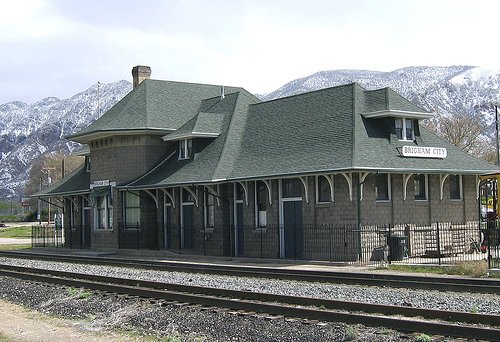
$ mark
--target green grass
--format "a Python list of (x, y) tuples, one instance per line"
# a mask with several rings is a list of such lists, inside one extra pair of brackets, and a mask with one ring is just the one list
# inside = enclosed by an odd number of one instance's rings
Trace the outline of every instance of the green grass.
[(463, 276), (467, 276), (476, 278), (485, 277), (498, 277), (498, 275), (493, 275), (488, 272), (488, 268), (487, 263), (484, 259), (479, 261), (471, 261), (461, 262), (455, 265), (449, 266), (432, 266), (410, 265), (390, 265), (384, 269), (398, 271), (416, 273), (425, 273), (442, 274)]
[(4, 228), (0, 229), (0, 238), (31, 238), (32, 231), (31, 226), (19, 226), (21, 227)]
[(85, 289), (78, 289), (71, 287), (67, 289), (67, 292), (69, 296), (78, 298), (79, 299), (84, 299), (88, 298), (92, 296), (92, 292), (84, 290)]
[(26, 249), (30, 249), (31, 247), (31, 243), (29, 244), (11, 244), (13, 245), (8, 244), (2, 245), (0, 243), (0, 251), (9, 251)]
[(430, 342), (432, 341), (432, 337), (426, 334), (423, 333), (421, 334), (416, 337), (415, 341), (422, 342)]
[(4, 334), (5, 333), (0, 332), (0, 342), (14, 342), (15, 340), (11, 338)]

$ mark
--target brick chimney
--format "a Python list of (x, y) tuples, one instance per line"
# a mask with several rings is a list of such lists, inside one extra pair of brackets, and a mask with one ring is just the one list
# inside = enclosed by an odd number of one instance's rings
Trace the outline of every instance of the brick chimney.
[(148, 66), (136, 66), (132, 68), (133, 84), (133, 88), (136, 88), (140, 83), (146, 79), (149, 79), (151, 74), (151, 68)]

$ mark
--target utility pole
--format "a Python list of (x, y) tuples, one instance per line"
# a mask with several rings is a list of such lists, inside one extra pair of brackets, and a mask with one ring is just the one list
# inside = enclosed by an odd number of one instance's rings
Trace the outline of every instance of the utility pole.
[(499, 142), (499, 137), (498, 118), (498, 106), (499, 105), (495, 104), (495, 118), (496, 136), (496, 165), (499, 166), (500, 164), (500, 159)]
[[(49, 188), (51, 184), (51, 178), (50, 173), (56, 169), (53, 167), (43, 167), (42, 170), (43, 173), (47, 174), (48, 184)], [(50, 225), (51, 219), (51, 208), (50, 199), (48, 202), (48, 220), (47, 224)]]

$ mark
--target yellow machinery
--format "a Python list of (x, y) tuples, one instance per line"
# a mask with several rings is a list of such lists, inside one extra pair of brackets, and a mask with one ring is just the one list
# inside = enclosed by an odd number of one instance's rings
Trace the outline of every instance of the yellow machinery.
[(500, 172), (489, 174), (480, 176), (479, 197), (480, 212), (481, 222), (488, 223), (487, 227), (491, 228), (496, 227), (496, 221), (498, 221), (498, 215), (500, 212), (500, 204), (498, 200), (498, 186), (500, 179)]

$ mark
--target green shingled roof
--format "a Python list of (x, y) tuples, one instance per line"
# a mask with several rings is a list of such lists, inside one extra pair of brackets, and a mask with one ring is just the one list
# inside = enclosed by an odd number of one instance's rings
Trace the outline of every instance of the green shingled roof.
[(38, 192), (32, 195), (31, 197), (53, 197), (75, 195), (89, 193), (90, 191), (90, 173), (86, 171), (85, 163), (68, 176), (56, 182), (49, 187)]
[[(117, 133), (144, 131), (155, 134), (165, 134), (179, 128), (199, 112), (202, 100), (220, 95), (221, 87), (214, 85), (198, 84), (147, 79), (134, 89), (100, 118), (79, 132), (66, 138), (83, 143), (87, 143), (94, 138)], [(233, 92), (242, 90), (242, 88), (226, 87), (227, 92)]]
[[(324, 172), (363, 171), (479, 174), (496, 170), (495, 166), (467, 154), (421, 127), (414, 142), (401, 142), (395, 136), (394, 117), (367, 119), (362, 114), (368, 111), (389, 110), (428, 113), (388, 88), (372, 91), (368, 91), (354, 83), (260, 103), (246, 93), (239, 93), (232, 113), (224, 117), (220, 136), (212, 141), (198, 156), (188, 161), (178, 161), (172, 156), (147, 175), (125, 186), (129, 188), (165, 187), (183, 184), (206, 183), (217, 181), (259, 178)], [(448, 148), (447, 159), (407, 158), (401, 156), (401, 147), (408, 144)], [(199, 117), (206, 112), (201, 112), (180, 130), (194, 130), (197, 123), (204, 121)], [(230, 101), (218, 101), (214, 105), (234, 106)]]
[(216, 176), (223, 155), (228, 154), (223, 152), (228, 145), (227, 139), (231, 131), (231, 127), (233, 120), (245, 115), (249, 104), (254, 103), (258, 101), (255, 97), (244, 91), (227, 95), (224, 99), (217, 101), (224, 102), (224, 106), (232, 110), (220, 114), (223, 118), (221, 125), (221, 134), (217, 137), (206, 143), (206, 146), (199, 151), (189, 160), (177, 160), (177, 154), (172, 155), (157, 166), (147, 174), (132, 182), (124, 186), (126, 188), (146, 188), (151, 187), (155, 188), (164, 187), (174, 184), (210, 183)]

